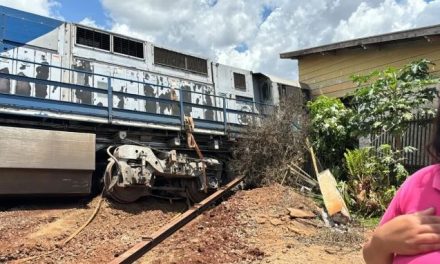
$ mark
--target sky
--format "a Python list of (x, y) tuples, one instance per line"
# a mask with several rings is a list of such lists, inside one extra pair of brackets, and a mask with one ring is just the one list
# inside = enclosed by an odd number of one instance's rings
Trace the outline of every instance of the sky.
[(88, 0), (0, 0), (0, 4), (46, 16), (96, 27), (149, 41), (160, 46), (212, 59), (221, 63), (290, 79), (298, 79), (298, 66), (295, 60), (280, 59), (278, 54), (286, 52), (361, 37), (425, 26), (440, 24), (440, 0), (272, 0)]

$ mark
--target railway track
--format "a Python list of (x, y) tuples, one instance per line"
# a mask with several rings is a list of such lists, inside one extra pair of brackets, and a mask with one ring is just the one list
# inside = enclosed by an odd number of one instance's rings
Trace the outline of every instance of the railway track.
[(244, 177), (240, 177), (235, 179), (215, 192), (199, 203), (195, 204), (189, 209), (181, 215), (170, 222), (151, 235), (142, 237), (142, 241), (132, 247), (109, 263), (110, 264), (119, 264), (132, 263), (138, 259), (181, 228), (203, 212), (214, 202), (223, 196), (226, 192), (230, 190), (242, 181)]

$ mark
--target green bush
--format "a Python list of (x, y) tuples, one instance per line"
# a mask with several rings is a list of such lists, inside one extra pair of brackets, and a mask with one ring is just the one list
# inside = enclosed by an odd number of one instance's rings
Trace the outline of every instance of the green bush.
[(341, 180), (341, 175), (344, 175), (343, 168), (343, 154), (346, 148), (355, 148), (358, 142), (352, 135), (351, 130), (352, 126), (349, 123), (353, 113), (352, 110), (346, 108), (339, 98), (331, 98), (322, 95), (307, 104), (310, 118), (310, 124), (309, 135), (313, 146), (319, 159), (322, 163), (323, 167), (331, 169), (337, 178)]
[(347, 204), (354, 213), (365, 217), (380, 216), (384, 211), (395, 194), (397, 188), (408, 175), (408, 173), (402, 164), (403, 160), (403, 152), (412, 152), (415, 148), (407, 147), (400, 151), (393, 151), (390, 145), (385, 144), (376, 149), (370, 147), (351, 150), (347, 150), (344, 154), (347, 177), (347, 181), (339, 184), (344, 198)]

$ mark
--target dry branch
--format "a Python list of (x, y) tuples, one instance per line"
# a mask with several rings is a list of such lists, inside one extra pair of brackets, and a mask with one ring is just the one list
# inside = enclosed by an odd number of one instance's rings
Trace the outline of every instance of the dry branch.
[(254, 121), (248, 128), (245, 134), (238, 142), (234, 149), (234, 159), (232, 162), (232, 166), (235, 172), (240, 175), (247, 175), (246, 183), (251, 186), (260, 186), (275, 183), (282, 183), (285, 185), (296, 187), (306, 186), (310, 187), (310, 183), (313, 179), (304, 180), (304, 178), (309, 176), (304, 173), (300, 172), (300, 177), (291, 167), (302, 167), (307, 150), (305, 145), (306, 131), (307, 127), (305, 117), (304, 106), (291, 103), (295, 100), (286, 99), (264, 119)]

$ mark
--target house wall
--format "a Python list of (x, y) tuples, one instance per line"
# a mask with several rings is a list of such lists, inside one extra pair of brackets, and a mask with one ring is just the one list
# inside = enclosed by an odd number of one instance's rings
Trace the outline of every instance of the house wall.
[(427, 39), (406, 40), (398, 43), (366, 46), (366, 49), (359, 47), (321, 54), (314, 54), (305, 56), (299, 59), (299, 76), (300, 82), (310, 88), (312, 97), (322, 94), (332, 97), (341, 97), (356, 89), (355, 85), (350, 79), (350, 75), (362, 74), (366, 74), (374, 70), (387, 68), (391, 66), (395, 67), (399, 67), (412, 61), (423, 58), (429, 59), (436, 64), (432, 69), (434, 74), (440, 75), (440, 37), (431, 37)]

